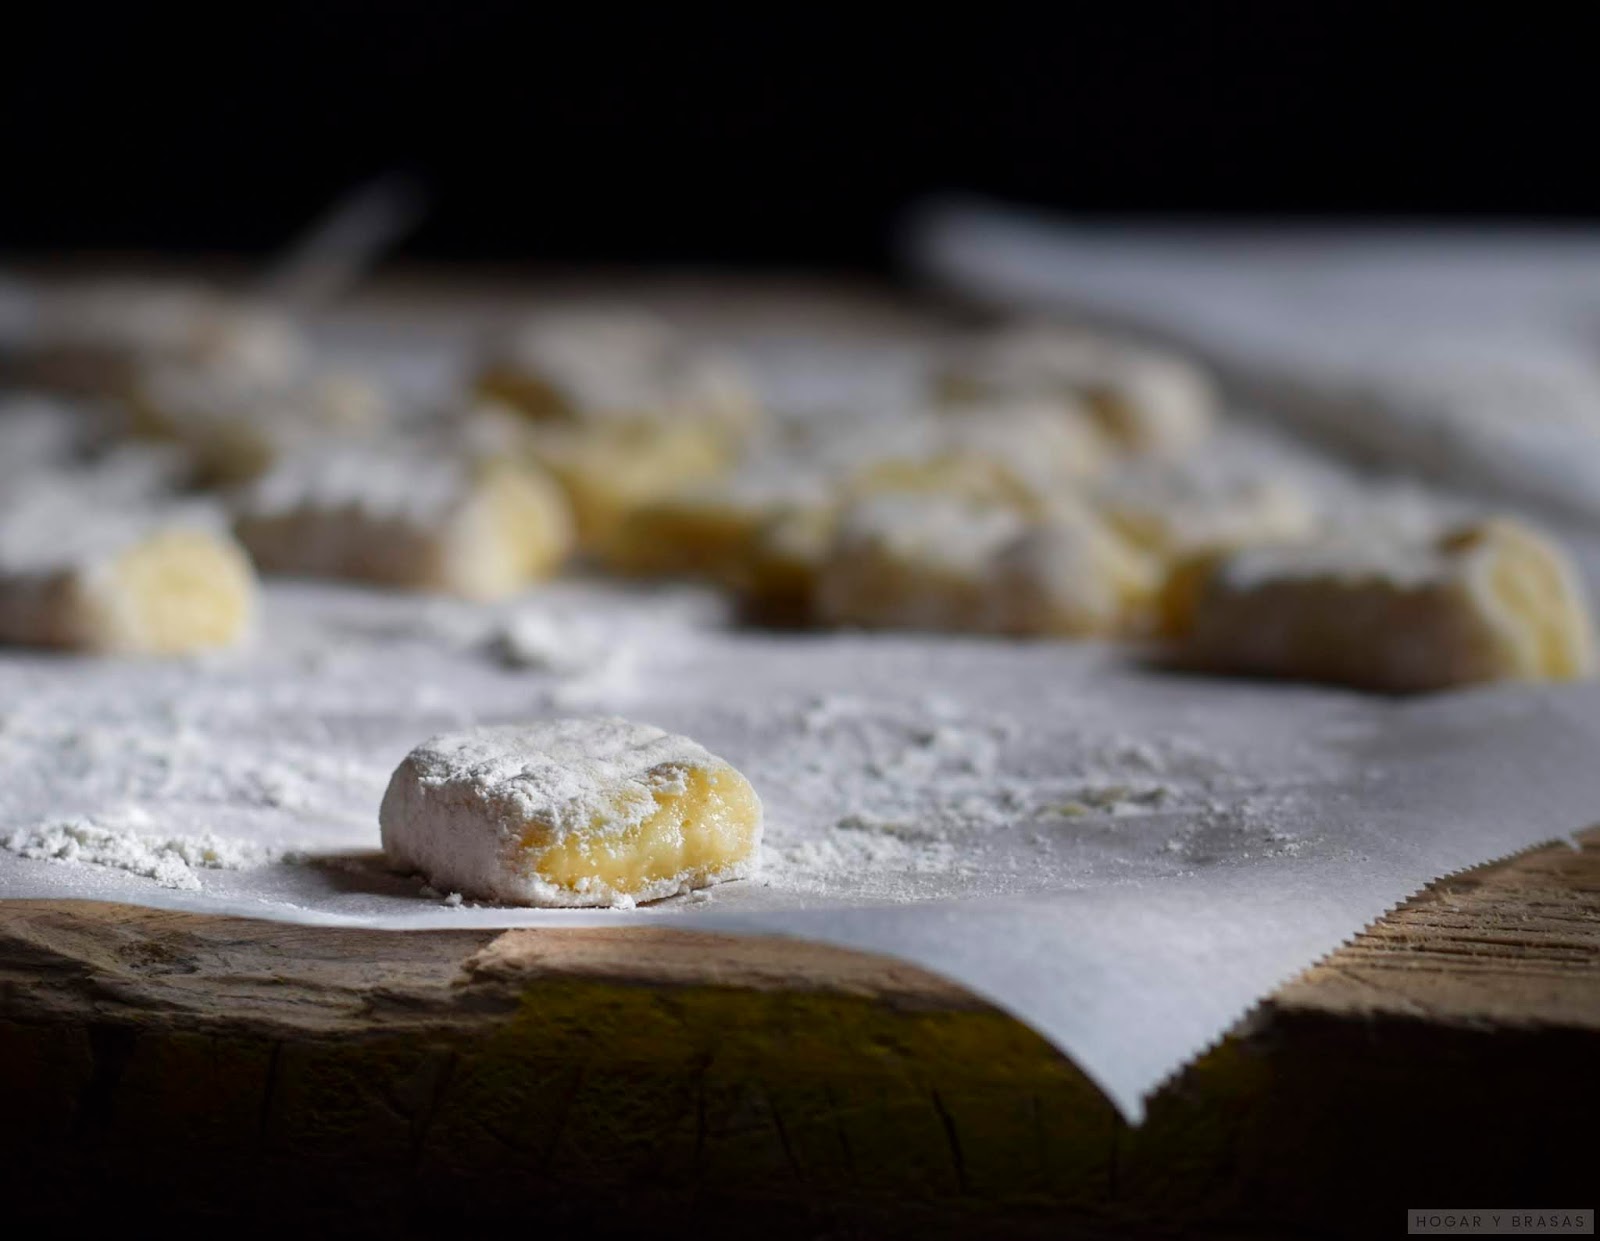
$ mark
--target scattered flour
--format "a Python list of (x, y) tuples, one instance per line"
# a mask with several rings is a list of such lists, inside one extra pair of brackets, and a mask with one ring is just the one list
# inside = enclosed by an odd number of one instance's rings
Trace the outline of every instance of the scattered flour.
[(1193, 864), (1207, 864), (1221, 860), (1297, 856), (1307, 842), (1284, 828), (1285, 817), (1281, 796), (1257, 795), (1247, 798), (1235, 805), (1212, 804), (1184, 821), (1163, 846), (1164, 851)]
[(880, 825), (863, 822), (838, 825), (819, 836), (764, 848), (765, 865), (779, 875), (783, 884), (804, 891), (826, 892), (837, 876), (848, 876), (875, 896), (895, 897), (897, 879), (907, 874), (943, 874), (959, 868), (959, 860), (954, 842), (933, 838), (915, 838), (899, 834), (894, 824)]
[(547, 590), (535, 601), (523, 602), (502, 613), (480, 636), (473, 649), (508, 670), (541, 674), (549, 679), (543, 690), (551, 707), (590, 711), (614, 700), (625, 700), (645, 686), (646, 664), (679, 656), (702, 635), (722, 629), (729, 619), (727, 599), (698, 589), (670, 589), (645, 593), (605, 593), (586, 599)]
[(0, 839), (0, 847), (23, 858), (103, 866), (148, 878), (167, 888), (196, 890), (201, 887), (197, 869), (237, 870), (287, 860), (297, 860), (299, 855), (252, 842), (225, 840), (210, 831), (193, 836), (148, 834), (137, 829), (150, 823), (149, 815), (132, 808), (118, 818), (57, 820), (15, 830)]
[[(1271, 785), (1221, 745), (1184, 732), (1138, 735), (1087, 726), (1060, 738), (1048, 753), (1027, 755), (1025, 721), (1003, 713), (981, 713), (936, 696), (897, 702), (834, 694), (809, 700), (783, 726), (790, 743), (774, 750), (783, 760), (753, 775), (778, 806), (827, 807), (834, 812), (818, 823), (775, 812), (765, 853), (773, 883), (818, 894), (846, 886), (877, 899), (915, 899), (922, 887), (917, 878), (940, 880), (1011, 866), (1021, 839), (1045, 846), (1069, 842), (1080, 828), (1094, 832), (1123, 821), (1215, 818), (1221, 808)], [(1211, 836), (1164, 848), (1185, 861), (1200, 861), (1224, 843)], [(1130, 839), (1120, 847), (1162, 852), (1165, 834), (1145, 845)]]
[(635, 662), (635, 653), (622, 636), (589, 622), (542, 611), (526, 611), (515, 614), (491, 632), (487, 645), (490, 653), (508, 667), (549, 673), (560, 677), (612, 683), (624, 681)]
[[(421, 738), (484, 724), (517, 724), (570, 716), (620, 715), (694, 738), (744, 771), (767, 808), (762, 899), (892, 902), (1041, 893), (1149, 868), (1162, 873), (1223, 861), (1243, 850), (1285, 851), (1260, 832), (1194, 828), (1201, 815), (1324, 778), (1313, 760), (1345, 749), (1342, 729), (1371, 722), (1344, 694), (1297, 695), (1291, 728), (1282, 691), (1161, 681), (1095, 649), (1050, 642), (1027, 652), (1005, 642), (850, 636), (799, 638), (727, 633), (696, 604), (575, 584), (539, 590), (509, 606), (470, 611), (355, 588), (272, 587), (267, 644), (249, 658), (213, 664), (0, 660), (1, 829), (27, 825), (0, 853), (19, 868), (24, 857), (95, 863), (165, 883), (207, 886), (206, 867), (274, 860), (272, 851), (229, 853), (228, 840), (292, 844), (324, 858), (377, 847), (377, 809), (394, 768)], [(274, 894), (293, 889), (310, 905), (390, 901), (399, 895), (392, 874), (359, 872), (330, 884), (321, 865), (262, 877)], [(719, 904), (759, 899), (742, 885), (728, 885), (707, 898)], [(1315, 839), (1304, 818), (1285, 813), (1277, 830)], [(140, 807), (154, 823), (118, 818), (118, 807)], [(313, 667), (301, 658), (312, 648), (336, 653)]]

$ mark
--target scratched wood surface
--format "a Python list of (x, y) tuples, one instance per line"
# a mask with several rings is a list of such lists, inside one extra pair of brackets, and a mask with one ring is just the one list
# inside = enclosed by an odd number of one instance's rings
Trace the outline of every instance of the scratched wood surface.
[(700, 1235), (851, 1236), (902, 1235), (1393, 1235), (1407, 1205), (1588, 1205), (1600, 1180), (1600, 830), (1577, 850), (1555, 845), (1436, 885), (1278, 993), (1151, 1100), (1147, 1124), (1131, 1131), (1081, 1075), (1032, 1032), (948, 982), (898, 962), (795, 942), (740, 940), (658, 930), (375, 932), (289, 926), (84, 903), (0, 903), (0, 1179), (23, 1213), (56, 1222), (137, 1209), (146, 1215), (402, 1234), (511, 1219), (618, 1228), (691, 1219)]

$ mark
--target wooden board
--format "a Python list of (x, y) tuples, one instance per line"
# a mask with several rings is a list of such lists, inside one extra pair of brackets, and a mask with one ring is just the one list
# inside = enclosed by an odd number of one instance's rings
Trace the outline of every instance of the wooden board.
[(1397, 1234), (1408, 1205), (1592, 1206), (1600, 1109), (1600, 830), (1579, 851), (1556, 845), (1441, 883), (1281, 990), (1151, 1101), (1147, 1125), (1131, 1131), (1080, 1073), (1029, 1030), (955, 986), (905, 964), (825, 947), (657, 930), (373, 932), (301, 927), (83, 903), (0, 903), (0, 1166), (8, 1200), (49, 1221), (130, 1210), (289, 1226), (421, 1233), (508, 1217), (579, 1225), (691, 1220), (700, 1235), (1119, 1235), (1316, 1236)]

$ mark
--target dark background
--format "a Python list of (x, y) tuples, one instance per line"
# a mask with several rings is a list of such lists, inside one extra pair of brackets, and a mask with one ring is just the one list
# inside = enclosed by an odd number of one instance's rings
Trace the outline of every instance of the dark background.
[(407, 170), (427, 185), (433, 208), (406, 252), (429, 258), (882, 269), (892, 261), (893, 222), (906, 203), (929, 191), (958, 189), (1091, 214), (1583, 218), (1600, 213), (1590, 41), (1579, 10), (1451, 6), (921, 6), (893, 20), (872, 11), (757, 7), (697, 17), (677, 7), (339, 1), (164, 13), (139, 5), (66, 5), (12, 16), (0, 41), (0, 119), (7, 156), (0, 188), (0, 250), (24, 253), (79, 248), (270, 252), (350, 186), (385, 170)]

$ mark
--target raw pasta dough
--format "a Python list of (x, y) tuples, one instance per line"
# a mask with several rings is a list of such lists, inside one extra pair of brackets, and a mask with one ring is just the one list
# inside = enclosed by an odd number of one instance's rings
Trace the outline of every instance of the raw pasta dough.
[(753, 873), (762, 831), (762, 805), (747, 781), (732, 766), (686, 738), (616, 717), (481, 728), (431, 739), (413, 750), (393, 775), (380, 811), (383, 846), (393, 865), (419, 871), (440, 891), (517, 904), (630, 906)]

